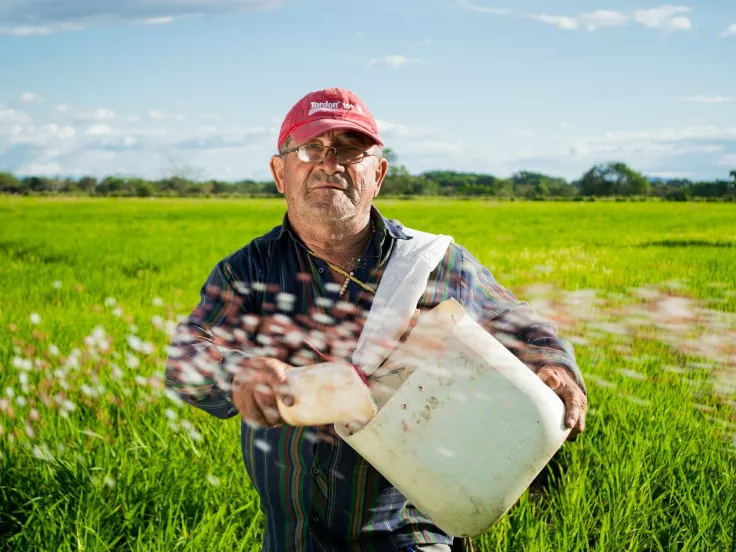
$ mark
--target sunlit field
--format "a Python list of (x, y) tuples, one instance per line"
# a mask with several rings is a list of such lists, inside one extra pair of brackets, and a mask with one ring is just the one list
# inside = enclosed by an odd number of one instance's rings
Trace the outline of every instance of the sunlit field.
[[(164, 392), (164, 361), (174, 324), (196, 304), (202, 284), (215, 263), (281, 222), (285, 206), (281, 200), (51, 199), (1, 197), (0, 210), (0, 550), (258, 551), (264, 522), (240, 455), (239, 418), (220, 421), (181, 403)], [(587, 430), (577, 441), (565, 444), (532, 491), (527, 491), (501, 522), (473, 542), (478, 550), (736, 551), (736, 205), (696, 203), (502, 203), (452, 200), (378, 201), (382, 214), (418, 229), (452, 235), (492, 271), (498, 281), (558, 323), (561, 335), (572, 341), (589, 390)]]

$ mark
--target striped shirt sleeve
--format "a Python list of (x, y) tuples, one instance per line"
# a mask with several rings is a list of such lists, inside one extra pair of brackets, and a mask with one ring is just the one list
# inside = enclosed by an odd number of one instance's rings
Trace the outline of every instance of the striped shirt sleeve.
[(582, 374), (576, 360), (573, 346), (570, 342), (558, 336), (557, 329), (553, 323), (539, 315), (527, 302), (516, 298), (512, 292), (498, 283), (491, 272), (462, 247), (453, 245), (460, 250), (461, 262), (461, 302), (475, 320), (503, 344), (526, 365), (536, 373), (545, 365), (558, 365), (568, 370), (574, 377), (577, 384), (587, 396), (587, 391)]
[(232, 402), (231, 385), (234, 372), (227, 369), (227, 364), (241, 354), (235, 344), (234, 331), (237, 318), (248, 312), (249, 301), (246, 294), (241, 293), (231, 265), (226, 260), (217, 264), (200, 290), (200, 301), (191, 314), (177, 325), (167, 358), (165, 370), (165, 386), (185, 402), (219, 418), (225, 419), (235, 415), (237, 410)]

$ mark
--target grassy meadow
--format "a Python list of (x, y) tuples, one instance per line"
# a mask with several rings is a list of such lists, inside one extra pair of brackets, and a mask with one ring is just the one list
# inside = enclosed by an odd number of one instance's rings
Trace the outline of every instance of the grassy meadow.
[[(285, 206), (281, 200), (105, 199), (0, 197), (0, 550), (258, 551), (263, 519), (240, 457), (238, 417), (222, 422), (170, 398), (163, 390), (163, 363), (173, 325), (196, 304), (202, 284), (216, 262), (281, 222)], [(502, 203), (453, 200), (377, 201), (383, 214), (419, 229), (452, 235), (492, 271), (498, 281), (558, 322), (561, 334), (572, 341), (588, 386), (591, 406), (584, 435), (565, 445), (547, 471), (544, 493), (526, 493), (502, 521), (474, 542), (480, 551), (736, 551), (736, 204), (684, 203)]]

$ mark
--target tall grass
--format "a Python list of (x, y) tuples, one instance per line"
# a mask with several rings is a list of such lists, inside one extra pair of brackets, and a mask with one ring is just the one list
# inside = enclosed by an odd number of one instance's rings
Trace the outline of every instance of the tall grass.
[[(0, 501), (0, 550), (259, 550), (263, 519), (240, 457), (239, 420), (218, 421), (175, 400), (162, 390), (163, 362), (173, 325), (195, 305), (203, 281), (215, 262), (281, 222), (284, 206), (280, 200), (123, 200), (7, 198), (0, 198)], [(558, 322), (562, 335), (574, 341), (591, 400), (586, 432), (575, 442), (566, 444), (544, 474), (544, 489), (526, 493), (503, 520), (474, 543), (480, 550), (727, 551), (736, 549), (736, 205), (721, 204), (506, 203), (434, 201), (379, 201), (382, 213), (419, 229), (450, 234), (492, 270), (498, 280)]]

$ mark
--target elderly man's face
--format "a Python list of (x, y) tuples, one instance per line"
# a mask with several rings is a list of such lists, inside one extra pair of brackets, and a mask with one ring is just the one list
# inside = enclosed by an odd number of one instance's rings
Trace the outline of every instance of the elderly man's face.
[[(299, 217), (325, 221), (347, 221), (362, 213), (368, 212), (373, 199), (378, 193), (387, 170), (387, 160), (374, 156), (365, 158), (359, 163), (342, 165), (338, 163), (334, 151), (329, 151), (325, 160), (320, 163), (305, 162), (299, 159), (297, 152), (287, 153), (283, 157), (275, 156), (271, 159), (271, 168), (278, 191), (285, 195), (289, 211)], [(357, 132), (332, 131), (307, 141), (311, 144), (356, 146), (375, 154), (380, 150), (365, 136)], [(292, 142), (287, 144), (288, 149), (300, 145)]]

